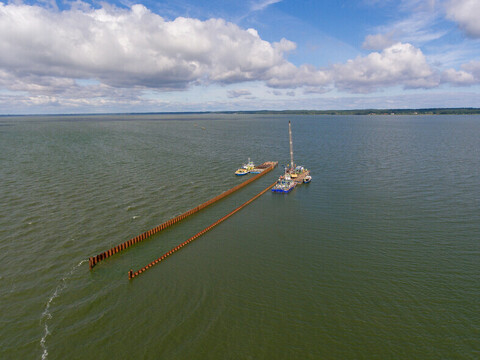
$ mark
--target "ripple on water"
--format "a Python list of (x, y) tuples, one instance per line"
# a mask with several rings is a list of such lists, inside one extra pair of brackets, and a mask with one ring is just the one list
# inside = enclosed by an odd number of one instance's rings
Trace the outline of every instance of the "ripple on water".
[[(241, 354), (246, 358), (363, 358), (367, 353), (376, 358), (469, 358), (480, 345), (477, 338), (479, 258), (478, 225), (480, 121), (478, 117), (343, 117), (212, 115), (186, 116), (208, 130), (200, 133), (191, 121), (165, 121), (160, 115), (116, 116), (20, 121), (1, 130), (8, 134), (0, 142), (2, 188), (0, 196), (0, 273), (2, 313), (0, 320), (0, 358), (27, 358), (36, 353), (53, 358), (138, 358), (234, 358)], [(288, 161), (288, 119), (293, 123), (295, 160), (311, 169), (314, 181), (283, 197), (268, 193), (172, 257), (129, 283), (125, 272), (144, 265), (246, 201), (282, 172), (280, 168), (253, 184), (140, 245), (107, 260), (90, 272), (81, 260), (120, 243), (219, 194), (244, 180), (234, 176), (232, 171), (247, 159)]]

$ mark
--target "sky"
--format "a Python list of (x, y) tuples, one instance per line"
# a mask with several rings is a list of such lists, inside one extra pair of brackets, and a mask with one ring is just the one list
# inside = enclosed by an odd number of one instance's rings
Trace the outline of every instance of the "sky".
[(480, 0), (252, 0), (80, 1), (41, 0), (37, 1), (0, 1), (0, 114), (28, 114), (221, 111), (310, 109), (314, 110), (386, 108), (480, 107)]

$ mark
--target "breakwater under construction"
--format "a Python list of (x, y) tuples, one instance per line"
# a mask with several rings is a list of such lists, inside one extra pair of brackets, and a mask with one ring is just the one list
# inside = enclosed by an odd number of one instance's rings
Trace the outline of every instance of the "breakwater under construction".
[(273, 187), (277, 183), (275, 182), (249, 200), (218, 220), (213, 223), (187, 240), (183, 242), (150, 263), (139, 270), (134, 272), (131, 269), (128, 274), (129, 279), (132, 279), (137, 276), (141, 274), (155, 265), (164, 260), (169, 256), (176, 252), (213, 228), (233, 215), (258, 198)]
[(278, 164), (278, 162), (270, 161), (262, 164), (261, 166), (264, 170), (252, 177), (230, 189), (203, 203), (194, 208), (175, 217), (129, 240), (99, 254), (95, 256), (89, 257), (89, 268), (91, 269), (100, 262), (138, 243), (167, 228), (192, 215), (214, 203), (226, 197), (261, 177), (275, 168)]

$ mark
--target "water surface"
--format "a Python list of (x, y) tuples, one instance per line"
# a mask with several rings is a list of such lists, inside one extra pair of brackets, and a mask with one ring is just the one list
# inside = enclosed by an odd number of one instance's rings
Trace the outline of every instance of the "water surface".
[[(202, 115), (108, 115), (100, 116), (0, 117), (0, 359), (126, 358), (167, 359), (479, 359), (480, 355), (480, 116), (312, 116)], [(126, 276), (129, 269), (137, 270), (240, 205), (266, 187), (282, 172), (278, 169), (226, 199), (121, 254), (108, 259), (89, 272), (87, 258), (120, 243), (227, 190), (245, 179), (232, 174), (249, 156), (257, 163), (269, 160), (289, 163), (288, 120), (292, 121), (295, 161), (312, 170), (313, 182), (296, 188), (288, 195), (268, 193), (179, 252), (130, 282)]]

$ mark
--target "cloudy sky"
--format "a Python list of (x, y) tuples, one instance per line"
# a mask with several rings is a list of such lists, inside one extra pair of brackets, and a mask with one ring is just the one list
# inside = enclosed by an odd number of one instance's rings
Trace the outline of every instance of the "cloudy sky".
[(32, 1), (0, 1), (0, 114), (247, 110), (461, 107), (480, 107), (480, 0), (255, 0), (75, 1), (46, 0)]

